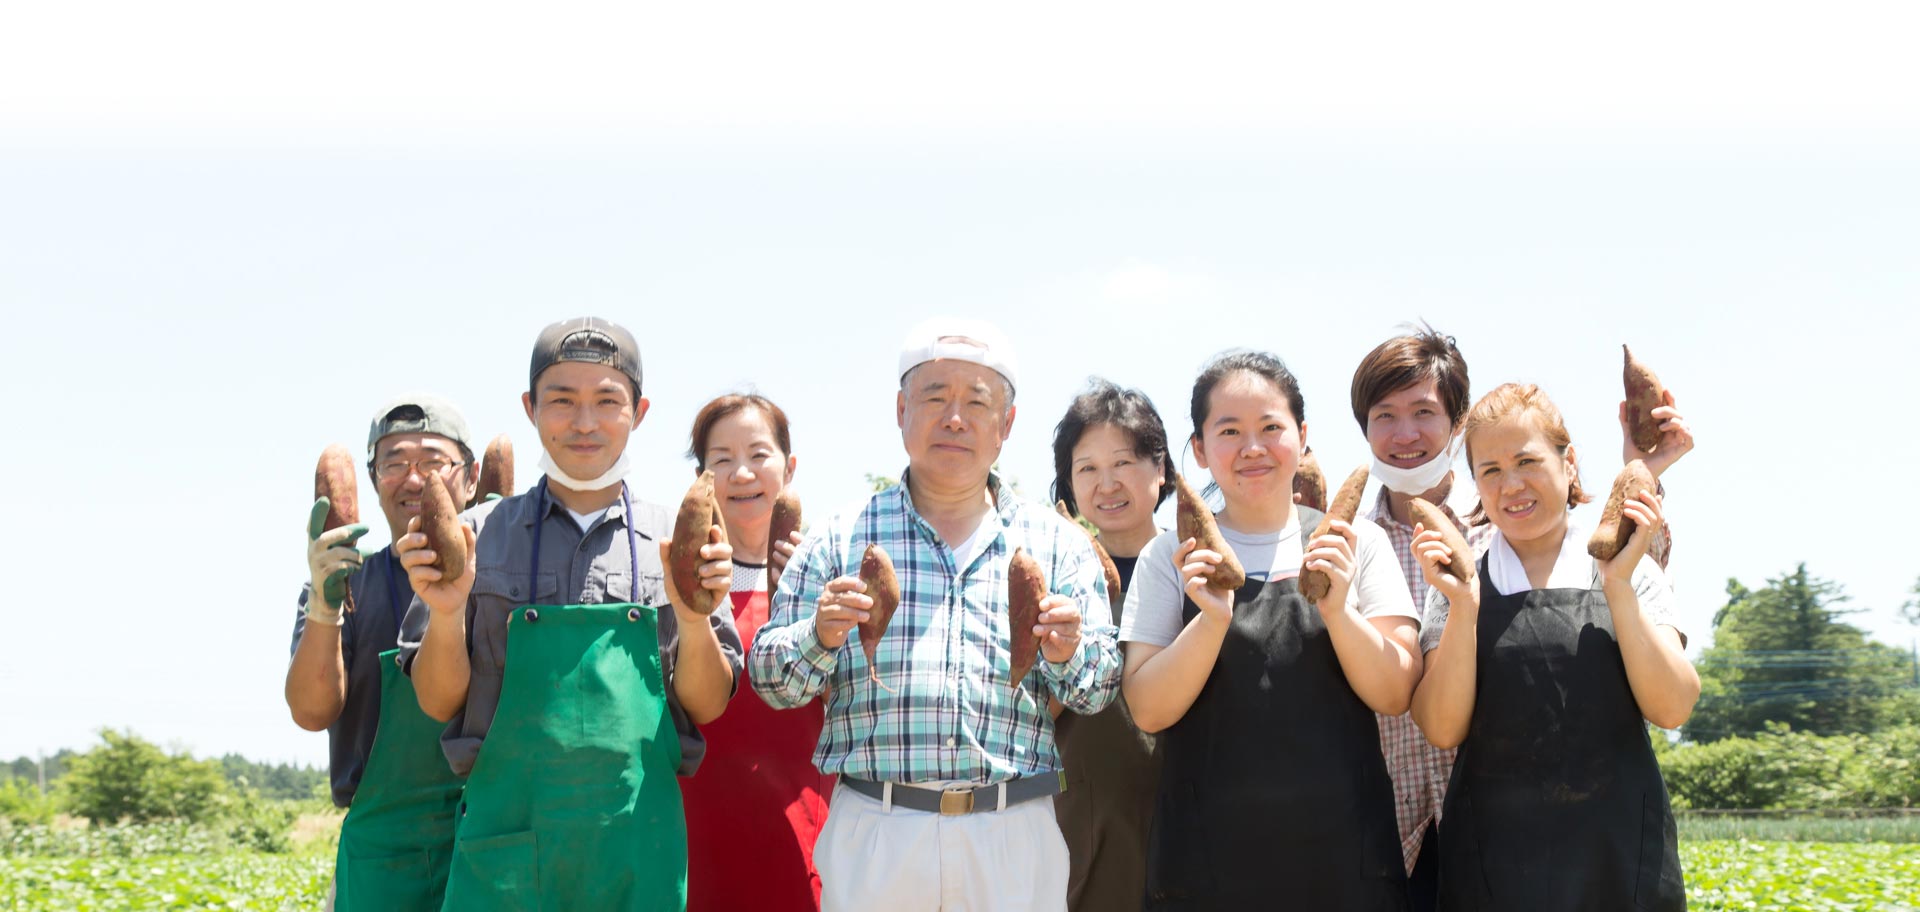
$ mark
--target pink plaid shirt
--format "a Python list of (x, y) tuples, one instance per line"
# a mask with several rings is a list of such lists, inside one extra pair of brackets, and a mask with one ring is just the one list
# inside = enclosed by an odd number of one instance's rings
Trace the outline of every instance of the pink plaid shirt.
[[(1405, 865), (1410, 874), (1421, 850), (1428, 821), (1438, 821), (1457, 750), (1442, 750), (1430, 744), (1408, 714), (1396, 716), (1377, 715), (1383, 753), (1395, 793), (1395, 806)], [(1415, 604), (1424, 617), (1429, 587), (1410, 548), (1415, 530), (1391, 517), (1388, 490), (1382, 485), (1370, 516), (1388, 535)], [(1476, 563), (1489, 547), (1494, 529), (1489, 523), (1468, 527), (1448, 502), (1436, 505), (1453, 521), (1466, 538)], [(1663, 524), (1648, 551), (1663, 568), (1667, 566), (1672, 544), (1670, 525)], [(1451, 501), (1460, 502), (1463, 491), (1457, 487)], [(1465, 504), (1472, 504), (1470, 486), (1464, 492)]]

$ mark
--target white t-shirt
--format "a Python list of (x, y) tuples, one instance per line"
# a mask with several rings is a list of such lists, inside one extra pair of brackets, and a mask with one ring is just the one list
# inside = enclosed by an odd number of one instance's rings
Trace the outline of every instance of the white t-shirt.
[[(1123, 642), (1139, 642), (1163, 647), (1171, 644), (1183, 628), (1184, 587), (1173, 557), (1181, 541), (1173, 530), (1156, 536), (1139, 557), (1131, 584), (1126, 590), (1119, 639)], [(1355, 519), (1357, 571), (1346, 602), (1366, 618), (1396, 616), (1418, 618), (1386, 532), (1369, 519)], [(1303, 559), (1298, 521), (1275, 533), (1245, 534), (1222, 525), (1219, 529), (1250, 578), (1270, 582), (1299, 576)]]
[[(1569, 516), (1566, 534), (1545, 588), (1593, 589), (1599, 585), (1599, 563), (1585, 551), (1591, 534), (1576, 516)], [(1685, 645), (1686, 635), (1674, 620), (1676, 600), (1666, 574), (1651, 557), (1643, 556), (1634, 569), (1631, 581), (1642, 610), (1654, 624), (1674, 627)], [(1503, 596), (1527, 592), (1533, 589), (1518, 555), (1500, 532), (1495, 529), (1487, 546), (1488, 573), (1495, 589)], [(1428, 591), (1420, 648), (1427, 652), (1437, 648), (1449, 613), (1450, 603), (1438, 589)]]
[(569, 515), (573, 518), (583, 533), (589, 531), (596, 522), (610, 511), (610, 506), (591, 512), (583, 513), (564, 508)]

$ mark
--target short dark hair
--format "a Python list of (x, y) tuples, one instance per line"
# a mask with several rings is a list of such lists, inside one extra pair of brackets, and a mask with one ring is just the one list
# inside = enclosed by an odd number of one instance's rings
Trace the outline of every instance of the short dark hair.
[(1350, 397), (1353, 414), (1364, 433), (1368, 424), (1368, 413), (1373, 406), (1389, 395), (1415, 384), (1431, 380), (1435, 382), (1450, 423), (1457, 427), (1466, 415), (1471, 400), (1468, 367), (1452, 336), (1442, 334), (1423, 321), (1416, 327), (1408, 325), (1410, 332), (1383, 342), (1365, 356), (1353, 376)]
[(1167, 435), (1160, 415), (1146, 395), (1135, 389), (1124, 389), (1104, 379), (1091, 378), (1089, 388), (1074, 399), (1055, 429), (1053, 444), (1055, 475), (1052, 486), (1053, 498), (1065, 502), (1070, 512), (1080, 514), (1071, 483), (1072, 451), (1088, 429), (1104, 424), (1113, 425), (1131, 438), (1135, 453), (1161, 467), (1166, 483), (1161, 489), (1155, 504), (1156, 509), (1174, 490), (1175, 467), (1170, 457)]
[(765, 416), (783, 455), (792, 455), (788, 420), (783, 410), (769, 399), (757, 393), (731, 393), (713, 399), (701, 408), (693, 421), (688, 456), (694, 460), (697, 472), (705, 471), (704, 451), (713, 428), (722, 418), (747, 409), (757, 409)]
[(1245, 350), (1230, 350), (1217, 355), (1204, 366), (1193, 387), (1190, 408), (1194, 440), (1201, 440), (1208, 411), (1208, 401), (1211, 391), (1222, 379), (1236, 372), (1246, 371), (1266, 379), (1275, 384), (1287, 400), (1296, 423), (1305, 423), (1304, 400), (1297, 379), (1278, 356), (1265, 352)]

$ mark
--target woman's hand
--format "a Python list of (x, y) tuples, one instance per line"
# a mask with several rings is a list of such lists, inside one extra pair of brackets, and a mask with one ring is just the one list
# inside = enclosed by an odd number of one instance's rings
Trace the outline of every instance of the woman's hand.
[(1635, 445), (1629, 424), (1626, 401), (1621, 401), (1619, 408), (1619, 420), (1621, 425), (1623, 442), (1623, 463), (1641, 459), (1656, 478), (1694, 448), (1695, 442), (1686, 420), (1677, 409), (1673, 392), (1665, 390), (1665, 404), (1651, 410), (1648, 414), (1659, 422), (1660, 440), (1656, 450), (1650, 453), (1641, 450)]
[(1356, 537), (1351, 524), (1335, 519), (1330, 525), (1328, 533), (1312, 541), (1303, 559), (1302, 570), (1315, 570), (1327, 574), (1330, 584), (1327, 593), (1316, 606), (1324, 617), (1344, 611), (1356, 568)]
[(1173, 555), (1173, 560), (1182, 575), (1185, 592), (1206, 615), (1222, 621), (1230, 621), (1233, 613), (1234, 593), (1217, 591), (1206, 586), (1210, 575), (1225, 558), (1217, 552), (1198, 548), (1196, 539), (1189, 538), (1183, 542)]
[(1603, 581), (1630, 583), (1633, 572), (1647, 552), (1655, 533), (1663, 526), (1662, 497), (1650, 490), (1640, 492), (1639, 498), (1626, 501), (1623, 506), (1623, 518), (1634, 522), (1634, 529), (1625, 547), (1610, 560), (1597, 560)]

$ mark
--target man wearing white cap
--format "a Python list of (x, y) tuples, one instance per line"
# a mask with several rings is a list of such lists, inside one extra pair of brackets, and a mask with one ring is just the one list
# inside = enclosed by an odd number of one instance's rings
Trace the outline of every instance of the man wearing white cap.
[[(753, 686), (770, 705), (790, 708), (831, 692), (815, 765), (841, 778), (815, 852), (826, 909), (951, 910), (1064, 910), (1069, 858), (1048, 798), (1062, 788), (1048, 697), (1079, 713), (1097, 713), (1116, 697), (1121, 667), (1113, 626), (1084, 618), (1106, 599), (1101, 569), (1086, 535), (1051, 510), (1018, 499), (991, 471), (1013, 424), (1017, 372), (1011, 348), (996, 328), (977, 322), (937, 319), (910, 332), (899, 361), (896, 417), (910, 462), (899, 484), (873, 495), (862, 509), (813, 528), (782, 576), (769, 619), (751, 651)], [(869, 543), (885, 549), (898, 573), (901, 600), (869, 663), (857, 629), (874, 605), (858, 575)], [(1007, 568), (1016, 549), (1027, 552), (1041, 568), (1047, 591), (1036, 626), (1010, 630)], [(1031, 672), (1016, 680), (1011, 664), (1013, 645), (1037, 638), (1041, 652)]]

